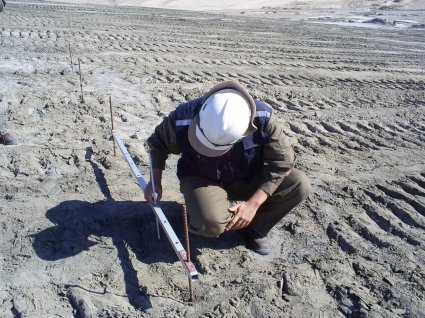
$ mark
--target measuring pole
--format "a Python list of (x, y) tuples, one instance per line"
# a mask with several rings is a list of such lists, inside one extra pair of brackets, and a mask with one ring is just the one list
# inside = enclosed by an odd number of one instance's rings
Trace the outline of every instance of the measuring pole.
[(83, 104), (84, 102), (83, 90), (82, 77), (80, 62), (80, 59), (78, 58), (79, 73), (80, 81), (81, 96), (81, 100)]
[[(110, 110), (111, 118), (111, 123), (112, 131), (114, 131), (114, 127), (113, 114), (112, 107), (111, 94), (109, 97)], [(113, 137), (113, 142), (114, 156), (116, 156), (116, 147), (115, 140)]]
[(67, 44), (69, 44), (69, 48), (70, 60), (72, 72), (74, 72), (73, 67), (72, 53), (70, 43)]
[[(193, 263), (187, 260), (187, 254), (179, 239), (172, 228), (164, 214), (161, 208), (157, 206), (150, 205), (168, 239), (181, 263), (183, 268), (190, 280), (198, 280), (198, 273)], [(147, 185), (140, 172), (136, 165), (132, 159), (121, 138), (118, 133), (113, 131), (112, 134), (126, 160), (136, 179), (140, 188), (144, 191)]]

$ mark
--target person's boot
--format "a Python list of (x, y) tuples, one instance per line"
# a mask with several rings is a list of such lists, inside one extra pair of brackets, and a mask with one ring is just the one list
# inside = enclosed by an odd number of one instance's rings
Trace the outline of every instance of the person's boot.
[(0, 144), (5, 145), (17, 145), (17, 140), (12, 135), (8, 133), (3, 133), (5, 134), (0, 134)]
[(249, 226), (241, 230), (242, 234), (245, 238), (247, 247), (248, 248), (259, 254), (263, 255), (267, 255), (271, 253), (271, 249), (270, 244), (268, 237), (260, 234), (250, 227)]

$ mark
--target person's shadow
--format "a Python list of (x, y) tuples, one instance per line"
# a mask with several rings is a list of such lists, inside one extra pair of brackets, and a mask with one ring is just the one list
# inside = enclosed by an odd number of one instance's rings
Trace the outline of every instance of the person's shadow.
[[(91, 156), (91, 149), (87, 149), (86, 159), (91, 163), (98, 184), (105, 197), (103, 201), (93, 203), (77, 200), (65, 201), (46, 211), (46, 217), (55, 225), (33, 235), (33, 246), (36, 253), (42, 260), (53, 261), (74, 256), (98, 243), (88, 238), (91, 236), (110, 237), (116, 249), (124, 275), (125, 287), (130, 304), (136, 309), (146, 310), (152, 307), (148, 294), (144, 292), (145, 288), (140, 285), (137, 275), (130, 258), (129, 249), (134, 253), (137, 259), (145, 264), (160, 263), (172, 263), (179, 260), (161, 228), (161, 240), (156, 240), (156, 222), (154, 214), (146, 202), (124, 201), (117, 202), (112, 199), (104, 174), (97, 164), (90, 160)], [(239, 237), (235, 237), (225, 241), (191, 236), (191, 251), (194, 256), (192, 260), (199, 272), (195, 256), (200, 254), (199, 247), (204, 246), (217, 249), (226, 249), (242, 243)], [(184, 246), (182, 209), (181, 205), (176, 202), (161, 202), (161, 206), (175, 232)]]

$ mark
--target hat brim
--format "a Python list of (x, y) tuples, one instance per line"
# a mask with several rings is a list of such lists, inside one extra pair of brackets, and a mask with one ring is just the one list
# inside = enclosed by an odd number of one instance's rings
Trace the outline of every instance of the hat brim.
[[(226, 146), (217, 147), (211, 144), (211, 148), (204, 145), (209, 143), (202, 134), (197, 125), (198, 115), (193, 118), (191, 123), (188, 129), (188, 136), (189, 142), (194, 150), (200, 154), (207, 157), (218, 157), (224, 154), (232, 148), (232, 145)], [(203, 142), (200, 142), (202, 138)]]

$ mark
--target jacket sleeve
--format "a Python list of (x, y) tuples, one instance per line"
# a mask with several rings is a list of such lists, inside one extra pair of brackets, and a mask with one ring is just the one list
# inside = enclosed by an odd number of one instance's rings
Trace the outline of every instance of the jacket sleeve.
[(156, 127), (153, 134), (148, 138), (147, 143), (150, 149), (151, 154), (152, 158), (152, 167), (164, 170), (165, 168), (165, 163), (170, 153), (171, 154), (180, 154), (181, 152), (177, 144), (177, 142), (174, 122), (174, 112), (171, 112), (168, 116), (164, 118), (162, 122)]
[(277, 188), (288, 174), (294, 166), (296, 157), (289, 140), (283, 131), (282, 126), (278, 121), (276, 121), (272, 115), (266, 128), (266, 131), (270, 138), (270, 142), (264, 146), (263, 158), (264, 160), (264, 165), (262, 169), (262, 181), (259, 188), (261, 189), (269, 195), (272, 195)]

